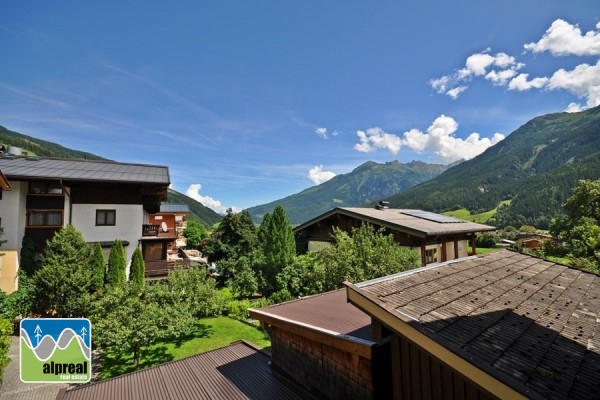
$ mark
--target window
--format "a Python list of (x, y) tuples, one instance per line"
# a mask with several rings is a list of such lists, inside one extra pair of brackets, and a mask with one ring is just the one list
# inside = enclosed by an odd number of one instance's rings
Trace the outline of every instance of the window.
[(30, 194), (57, 194), (59, 195), (63, 193), (63, 189), (59, 181), (34, 181), (30, 182), (29, 189)]
[(55, 226), (62, 226), (62, 211), (52, 210), (53, 211), (37, 210), (30, 210), (28, 217), (28, 226), (32, 227)]
[(427, 249), (426, 252), (426, 262), (427, 264), (435, 262), (437, 262), (437, 257), (436, 252), (437, 254), (437, 249)]
[(114, 226), (116, 223), (116, 210), (96, 210), (96, 226)]

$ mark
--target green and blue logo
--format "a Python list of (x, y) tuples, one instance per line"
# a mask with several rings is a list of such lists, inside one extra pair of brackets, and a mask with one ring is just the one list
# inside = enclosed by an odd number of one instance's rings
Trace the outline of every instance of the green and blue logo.
[(26, 318), (21, 321), (20, 328), (20, 377), (23, 382), (34, 383), (85, 383), (91, 381), (91, 324), (89, 320), (84, 318), (50, 318), (46, 319)]

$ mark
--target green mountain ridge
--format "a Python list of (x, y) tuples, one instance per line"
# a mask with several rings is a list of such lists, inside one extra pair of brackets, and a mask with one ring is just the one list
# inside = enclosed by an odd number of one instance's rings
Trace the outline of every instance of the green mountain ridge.
[(530, 225), (545, 229), (553, 218), (562, 212), (562, 206), (580, 179), (600, 179), (600, 106), (577, 113), (556, 113), (534, 118), (510, 134), (505, 139), (478, 156), (451, 168), (434, 178), (405, 191), (389, 197), (390, 206), (401, 208), (419, 208), (430, 211), (439, 212), (465, 208), (475, 214), (495, 208), (504, 200), (512, 200), (509, 205), (500, 207), (494, 219), (487, 222), (500, 227)]
[[(65, 158), (69, 158), (89, 160), (110, 161), (110, 160), (86, 152), (70, 149), (57, 144), (39, 139), (16, 132), (10, 130), (0, 125), (0, 145), (7, 147), (10, 145), (21, 148), (31, 154), (44, 157)], [(219, 221), (223, 217), (199, 202), (183, 194), (169, 188), (167, 202), (173, 204), (187, 204), (191, 212), (189, 218), (195, 219), (206, 226), (210, 226)]]
[(357, 167), (349, 173), (338, 175), (326, 182), (306, 189), (301, 192), (270, 203), (249, 208), (249, 212), (255, 222), (260, 223), (266, 213), (271, 213), (278, 204), (285, 209), (288, 218), (292, 224), (300, 224), (336, 207), (348, 207), (359, 206), (373, 201), (377, 201), (403, 191), (415, 185), (433, 178), (446, 170), (449, 166), (437, 164), (430, 164), (419, 161), (414, 161), (405, 164), (395, 161), (381, 164), (369, 161)]

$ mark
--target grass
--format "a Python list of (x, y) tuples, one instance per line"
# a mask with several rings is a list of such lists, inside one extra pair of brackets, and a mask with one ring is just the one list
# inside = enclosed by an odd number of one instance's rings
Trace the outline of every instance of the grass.
[(486, 248), (477, 247), (476, 250), (476, 254), (479, 255), (483, 255), (491, 253), (502, 250), (504, 249), (500, 247)]
[[(471, 214), (469, 210), (463, 208), (456, 210), (444, 212), (443, 215), (451, 216), (460, 219), (473, 222), (484, 224), (497, 213), (497, 208), (478, 214)], [(509, 205), (511, 201), (510, 200), (506, 200), (501, 202), (499, 206), (504, 205)]]
[(270, 350), (270, 342), (267, 336), (255, 326), (231, 318), (220, 316), (222, 317), (209, 318), (198, 320), (191, 331), (183, 339), (161, 342), (157, 343), (142, 351), (140, 363), (137, 367), (133, 364), (133, 354), (112, 349), (103, 353), (101, 361), (100, 374), (100, 379), (106, 379), (126, 373), (194, 355), (226, 346), (233, 342), (244, 339), (266, 350)]

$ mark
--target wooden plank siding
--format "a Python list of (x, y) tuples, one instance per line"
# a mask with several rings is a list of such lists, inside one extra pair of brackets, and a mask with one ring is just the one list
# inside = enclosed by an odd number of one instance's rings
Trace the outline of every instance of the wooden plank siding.
[(491, 400), (497, 398), (482, 387), (438, 359), (424, 349), (399, 335), (394, 335), (391, 342), (392, 366), (392, 383), (395, 400), (428, 399), (461, 400), (459, 399)]

